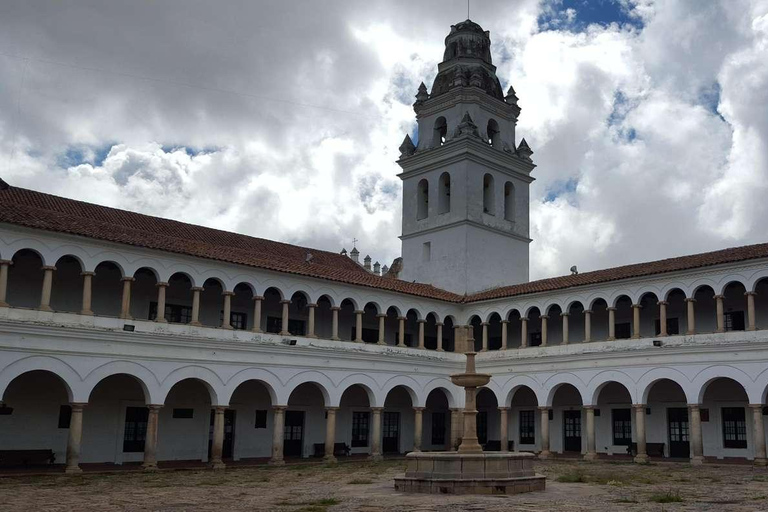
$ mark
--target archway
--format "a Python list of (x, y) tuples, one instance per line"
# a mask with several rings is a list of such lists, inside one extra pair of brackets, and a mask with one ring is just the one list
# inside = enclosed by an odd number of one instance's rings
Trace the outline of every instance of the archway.
[(690, 426), (686, 395), (681, 385), (671, 379), (663, 378), (652, 383), (645, 392), (646, 416), (646, 443), (663, 443), (665, 456), (673, 458), (690, 459)]
[(291, 393), (287, 403), (288, 407), (285, 412), (284, 427), (283, 454), (285, 458), (300, 458), (318, 454), (314, 446), (324, 451), (326, 415), (325, 408), (327, 406), (324, 391), (320, 384), (313, 382), (305, 382), (296, 387)]
[(240, 384), (234, 391), (230, 400), (229, 410), (234, 411), (234, 428), (235, 432), (233, 454), (235, 460), (252, 459), (265, 459), (271, 455), (274, 420), (273, 405), (268, 385), (258, 380), (249, 380)]
[(92, 309), (95, 315), (102, 316), (119, 317), (121, 312), (123, 284), (122, 281), (123, 276), (122, 271), (114, 262), (105, 261), (96, 266), (95, 270), (95, 274), (92, 279)]
[(431, 391), (427, 397), (426, 404), (426, 408), (423, 415), (423, 433), (422, 450), (431, 450), (448, 451), (452, 449), (451, 442), (451, 413), (448, 400), (446, 393), (443, 389), (438, 388)]
[(604, 384), (599, 391), (595, 405), (595, 444), (597, 452), (622, 455), (627, 454), (627, 449), (633, 441), (633, 418), (632, 399), (630, 393), (624, 385), (612, 381)]
[[(158, 437), (158, 460), (187, 460), (210, 461), (213, 435), (213, 422), (214, 416), (210, 391), (207, 384), (200, 379), (188, 378), (179, 381), (173, 385), (166, 396), (164, 405), (159, 414)], [(236, 436), (236, 417), (234, 409), (227, 409), (224, 416), (225, 420), (224, 441), (222, 455), (224, 459), (231, 459), (233, 455), (234, 443)]]
[[(666, 323), (667, 329), (666, 331), (668, 335), (678, 335), (686, 332), (687, 328), (686, 299), (685, 293), (680, 288), (676, 288), (669, 291), (666, 298)], [(660, 321), (656, 330), (656, 334), (660, 334)]]
[(53, 274), (51, 297), (51, 307), (55, 311), (78, 313), (82, 312), (82, 295), (83, 279), (82, 275), (83, 269), (79, 260), (72, 256), (63, 256), (55, 264), (56, 270)]
[(414, 406), (411, 396), (414, 392), (403, 386), (396, 386), (387, 393), (384, 404), (384, 410), (382, 416), (382, 454), (397, 454), (410, 451), (414, 444)]
[(27, 249), (23, 249), (16, 252), (12, 258), (12, 263), (9, 267), (8, 274), (7, 294), (6, 301), (11, 307), (29, 308), (33, 309), (39, 307), (43, 282), (43, 260), (37, 252)]
[(748, 321), (746, 308), (747, 304), (746, 289), (742, 283), (738, 282), (731, 282), (723, 289), (723, 319), (721, 320), (725, 331), (742, 331), (746, 330)]
[(336, 419), (336, 442), (342, 442), (349, 446), (352, 453), (371, 453), (373, 429), (368, 391), (360, 385), (352, 385), (345, 390), (341, 397), (339, 409)]
[(478, 442), (483, 446), (486, 451), (500, 451), (500, 433), (499, 428), (500, 422), (497, 397), (490, 389), (484, 387), (478, 389), (476, 399), (478, 412), (476, 418), (476, 422)]
[(540, 418), (540, 414), (538, 414), (538, 401), (535, 392), (527, 386), (521, 386), (513, 392), (510, 405), (511, 423), (512, 434), (510, 437), (514, 443), (513, 448), (517, 451), (524, 451), (537, 452), (540, 448), (540, 443), (539, 436), (540, 428), (539, 424)]
[[(694, 320), (695, 333), (702, 333), (715, 332), (717, 327), (717, 320), (715, 294), (714, 290), (709, 286), (705, 285), (698, 288), (695, 292), (694, 297), (695, 301), (694, 306)], [(690, 333), (691, 330), (689, 325), (687, 332)]]
[(494, 312), (489, 316), (487, 330), (488, 328), (488, 350), (500, 350), (502, 345), (502, 333), (501, 316), (497, 313)]
[(708, 383), (703, 391), (703, 396), (700, 407), (703, 445), (703, 456), (709, 456), (735, 458), (754, 458), (754, 448), (752, 415), (747, 394), (743, 386), (733, 379), (722, 377), (713, 380)]
[(552, 398), (552, 420), (550, 424), (550, 449), (554, 452), (570, 454), (579, 454), (583, 452), (583, 446), (587, 440), (582, 428), (583, 423), (582, 412), (582, 398), (577, 388), (570, 384), (565, 383), (558, 386)]
[(156, 315), (157, 301), (157, 279), (154, 271), (146, 267), (142, 267), (133, 274), (134, 281), (131, 286), (131, 290), (130, 313), (133, 318), (140, 319), (149, 319), (153, 312), (152, 304), (154, 304), (154, 311)]

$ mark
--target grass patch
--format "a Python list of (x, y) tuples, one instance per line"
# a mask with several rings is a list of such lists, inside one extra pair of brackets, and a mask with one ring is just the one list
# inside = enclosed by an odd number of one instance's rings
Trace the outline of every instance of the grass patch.
[(684, 501), (682, 497), (676, 492), (666, 491), (668, 492), (654, 494), (649, 497), (649, 501), (662, 504), (671, 503), (679, 503)]
[(571, 472), (562, 474), (557, 477), (556, 481), (563, 483), (585, 483), (588, 481), (582, 471), (573, 471)]
[(348, 482), (349, 485), (362, 485), (371, 484), (373, 480), (360, 478), (358, 479), (354, 479)]
[(297, 512), (326, 512), (327, 508), (339, 504), (341, 501), (335, 498), (326, 498), (317, 500), (297, 502), (293, 501), (281, 501), (276, 503), (276, 505), (281, 506), (302, 507), (295, 510)]
[(628, 498), (620, 498), (616, 500), (614, 500), (614, 503), (620, 503), (627, 504), (634, 503), (638, 503), (638, 501), (634, 499)]

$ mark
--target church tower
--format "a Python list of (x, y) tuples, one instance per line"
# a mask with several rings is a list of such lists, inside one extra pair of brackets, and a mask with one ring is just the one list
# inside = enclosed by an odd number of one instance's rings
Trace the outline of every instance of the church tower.
[(518, 146), (515, 142), (515, 126), (521, 110), (512, 86), (504, 96), (491, 58), (489, 33), (468, 19), (452, 27), (445, 41), (445, 51), (430, 93), (421, 83), (414, 105), (418, 126), (417, 145), (407, 134), (400, 148), (403, 188), (402, 250), (403, 264), (400, 279), (428, 283), (459, 294), (472, 293), (494, 287), (527, 282), (529, 277), (529, 186), (533, 179), (530, 174), (535, 166), (531, 159), (532, 152), (523, 138)]

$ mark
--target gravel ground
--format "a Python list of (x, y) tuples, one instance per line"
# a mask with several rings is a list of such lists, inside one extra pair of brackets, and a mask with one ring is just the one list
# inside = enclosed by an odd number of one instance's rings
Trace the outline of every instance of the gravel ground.
[(768, 470), (738, 465), (710, 465), (694, 467), (681, 463), (657, 463), (642, 467), (631, 463), (559, 461), (536, 462), (537, 472), (548, 476), (547, 491), (513, 496), (459, 496), (404, 494), (394, 492), (392, 477), (404, 473), (404, 461), (390, 461), (374, 465), (364, 462), (345, 463), (334, 466), (308, 465), (230, 469), (223, 472), (201, 471), (163, 471), (153, 474), (133, 473), (89, 474), (71, 477), (61, 475), (0, 478), (0, 510), (17, 511), (226, 511), (230, 510), (303, 512), (522, 511), (556, 510), (560, 511), (677, 510), (747, 511), (768, 510)]

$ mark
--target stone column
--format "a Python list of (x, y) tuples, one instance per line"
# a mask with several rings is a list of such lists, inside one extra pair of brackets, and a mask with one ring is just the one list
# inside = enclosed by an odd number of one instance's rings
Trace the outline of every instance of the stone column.
[(500, 450), (503, 452), (507, 452), (509, 451), (508, 447), (509, 435), (508, 423), (509, 407), (500, 407), (498, 408), (500, 415), (500, 441), (501, 445)]
[(483, 322), (481, 323), (482, 329), (482, 344), (481, 351), (484, 352), (488, 351), (488, 328), (489, 324), (487, 322)]
[(634, 461), (641, 464), (647, 463), (649, 459), (648, 458), (646, 446), (646, 430), (645, 426), (646, 412), (646, 404), (633, 404), (633, 407), (635, 415), (635, 427), (637, 451)]
[(130, 315), (131, 293), (131, 284), (135, 279), (132, 277), (124, 277), (121, 279), (123, 283), (120, 319), (132, 320), (132, 316)]
[(458, 408), (451, 408), (451, 426), (450, 435), (451, 451), (455, 450), (458, 446), (459, 440), (462, 436), (462, 409)]
[(657, 336), (664, 337), (668, 335), (667, 328), (667, 309), (668, 301), (659, 301), (658, 304), (659, 308), (660, 324), (660, 332)]
[(192, 308), (190, 325), (197, 326), (202, 326), (201, 322), (199, 321), (200, 305), (200, 295), (204, 288), (200, 287), (192, 287), (191, 290), (193, 294), (192, 299)]
[(7, 291), (8, 275), (9, 267), (13, 262), (10, 260), (0, 260), (0, 307), (8, 307), (7, 298)]
[[(463, 418), (462, 441), (457, 452), (466, 453), (482, 453), (482, 447), (478, 442), (477, 433), (476, 418), (477, 414), (476, 401), (477, 388), (467, 387), (465, 390), (465, 407), (463, 413)], [(467, 343), (473, 343), (471, 338), (467, 338)], [(474, 373), (474, 368), (470, 372), (468, 367), (467, 373)], [(468, 351), (474, 353), (474, 350), (471, 349)]]
[(280, 303), (282, 307), (281, 324), (281, 330), (279, 335), (284, 336), (290, 336), (291, 334), (288, 327), (289, 321), (289, 308), (290, 300), (281, 300)]
[(686, 334), (691, 335), (696, 334), (695, 325), (695, 316), (694, 305), (696, 301), (694, 298), (686, 298), (685, 301), (687, 305), (687, 330)]
[(399, 324), (398, 341), (398, 347), (405, 347), (405, 323), (406, 317), (398, 317)]
[(584, 310), (584, 332), (585, 336), (584, 338), (584, 342), (591, 342), (591, 320), (592, 310)]
[(508, 327), (510, 322), (507, 320), (502, 320), (501, 323), (502, 327), (501, 342), (501, 350), (506, 350), (508, 345)]
[(213, 436), (211, 452), (211, 459), (208, 465), (213, 469), (224, 469), (225, 465), (222, 459), (223, 451), (224, 429), (224, 414), (226, 407), (218, 406), (214, 406), (214, 417)]
[(528, 317), (521, 317), (521, 348), (524, 348), (528, 346)]
[(562, 324), (562, 344), (565, 345), (569, 344), (569, 313), (561, 312)]
[(424, 407), (414, 407), (414, 441), (413, 452), (421, 452), (422, 440), (422, 435), (423, 415)]
[(283, 465), (284, 463), (283, 451), (284, 429), (285, 410), (287, 409), (287, 406), (273, 406), (273, 429), (272, 452), (272, 456), (269, 462), (270, 465)]
[(386, 345), (385, 336), (385, 321), (388, 315), (384, 314), (377, 314), (378, 322), (378, 336), (377, 345)]
[(317, 338), (315, 331), (315, 317), (317, 305), (318, 304), (312, 303), (307, 304), (308, 310), (308, 331), (306, 337), (311, 338)]
[(443, 340), (443, 326), (444, 324), (440, 322), (436, 322), (437, 336), (437, 351), (441, 351), (440, 352), (444, 351)]
[(724, 296), (719, 294), (714, 296), (716, 303), (716, 332), (720, 333), (725, 332), (724, 321), (724, 309), (723, 302)]
[(594, 406), (582, 406), (586, 413), (586, 433), (587, 449), (583, 459), (589, 461), (597, 459), (595, 432), (595, 410)]
[(157, 449), (158, 427), (159, 411), (163, 405), (148, 405), (148, 419), (145, 439), (144, 456), (142, 468), (146, 471), (153, 471), (157, 470)]
[(382, 434), (381, 430), (382, 426), (382, 414), (383, 408), (379, 407), (371, 407), (372, 415), (372, 427), (371, 450), (370, 461), (378, 462), (384, 459), (381, 452), (381, 444)]
[(254, 304), (253, 319), (253, 326), (252, 331), (258, 333), (263, 332), (261, 326), (262, 310), (263, 296), (254, 296), (252, 300), (253, 300)]
[(65, 473), (70, 474), (78, 474), (82, 472), (79, 466), (80, 453), (82, 433), (82, 426), (83, 408), (88, 404), (82, 403), (71, 403), (71, 416), (68, 437), (68, 442), (66, 452), (66, 460)]
[(53, 311), (50, 305), (52, 287), (53, 271), (57, 270), (55, 266), (43, 266), (42, 269), (44, 273), (39, 310), (44, 311)]
[(339, 319), (339, 315), (340, 307), (335, 306), (331, 308), (332, 312), (332, 335), (331, 339), (335, 341), (341, 341), (338, 335)]
[(616, 307), (607, 307), (608, 315), (608, 336), (607, 341), (613, 341), (616, 339), (615, 334), (615, 315)]
[(222, 294), (224, 298), (223, 311), (223, 316), (222, 321), (221, 328), (226, 329), (234, 329), (231, 325), (231, 299), (233, 295), (234, 297), (234, 292), (230, 291), (223, 291)]
[(336, 413), (339, 408), (337, 407), (328, 407), (325, 409), (326, 413), (326, 425), (325, 448), (325, 452), (324, 461), (327, 463), (334, 463), (337, 461), (334, 455), (334, 449), (336, 434)]
[(549, 407), (539, 407), (540, 415), (540, 427), (541, 449), (539, 456), (540, 459), (546, 459), (551, 456), (549, 438)]
[(745, 294), (747, 298), (747, 330), (752, 331), (756, 329), (755, 301), (756, 292), (746, 292)]
[(83, 283), (81, 307), (80, 314), (90, 316), (94, 314), (92, 310), (92, 279), (95, 274), (95, 272), (85, 271), (80, 274), (83, 278)]
[(754, 464), (757, 466), (764, 466), (768, 465), (768, 459), (766, 455), (766, 450), (765, 433), (763, 417), (763, 404), (751, 404), (748, 406), (752, 409), (753, 417), (753, 429), (754, 451)]
[(166, 296), (166, 291), (170, 283), (164, 282), (159, 282), (156, 284), (157, 290), (157, 312), (155, 321), (161, 323), (167, 323), (167, 319), (165, 318)]
[(364, 311), (360, 310), (355, 310), (355, 338), (353, 341), (357, 343), (363, 343), (362, 335), (362, 331), (363, 317)]
[(548, 344), (548, 323), (549, 315), (540, 315), (541, 323), (541, 346), (545, 348)]
[(420, 319), (418, 322), (418, 348), (423, 350), (425, 347), (425, 328), (426, 320)]
[(632, 339), (638, 339), (641, 337), (640, 328), (640, 311), (642, 307), (640, 304), (632, 304), (633, 315), (632, 330), (633, 328)]
[(700, 465), (704, 463), (703, 450), (703, 440), (700, 413), (700, 408), (699, 404), (688, 404), (690, 423), (690, 442), (691, 464), (694, 465)]

